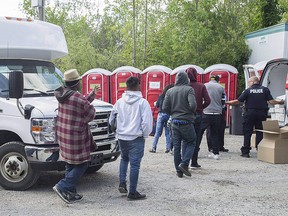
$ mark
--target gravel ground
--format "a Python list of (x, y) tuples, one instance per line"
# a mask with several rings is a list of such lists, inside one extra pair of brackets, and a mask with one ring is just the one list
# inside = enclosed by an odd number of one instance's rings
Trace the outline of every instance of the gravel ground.
[(287, 177), (288, 169), (287, 164), (271, 164), (263, 162), (257, 160), (257, 153), (254, 148), (249, 159), (240, 157), (240, 148), (243, 140), (242, 136), (229, 135), (227, 128), (225, 138), (225, 147), (229, 149), (229, 153), (220, 153), (221, 160), (217, 161), (207, 158), (207, 146), (205, 136), (201, 145), (199, 161), (203, 168), (192, 170), (192, 177), (185, 176), (181, 179), (176, 176), (173, 163), (173, 156), (169, 153), (165, 155), (164, 137), (161, 137), (156, 154), (148, 152), (154, 137), (149, 138), (146, 142), (145, 154), (143, 159), (139, 181), (138, 190), (146, 194), (148, 199), (139, 201), (127, 201), (126, 197), (119, 194), (118, 189), (118, 171), (119, 161), (105, 165), (99, 172), (84, 176), (79, 184), (78, 191), (84, 195), (83, 202), (67, 205), (53, 192), (52, 188), (57, 181), (62, 178), (63, 173), (53, 172), (42, 174), (37, 184), (32, 188), (26, 191), (6, 191), (0, 187), (0, 193), (2, 197), (0, 204), (0, 215), (11, 216), (38, 216), (65, 215), (69, 216), (102, 215), (199, 215), (215, 216), (230, 215), (236, 216), (245, 215), (277, 216), (288, 215), (288, 209), (287, 205), (288, 195), (287, 191), (288, 185)]

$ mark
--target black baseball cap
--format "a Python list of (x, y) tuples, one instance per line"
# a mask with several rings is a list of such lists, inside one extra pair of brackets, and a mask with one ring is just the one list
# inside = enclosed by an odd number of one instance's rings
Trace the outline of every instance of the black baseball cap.
[(219, 82), (220, 78), (218, 75), (211, 75), (210, 78), (210, 80), (215, 80), (215, 81)]

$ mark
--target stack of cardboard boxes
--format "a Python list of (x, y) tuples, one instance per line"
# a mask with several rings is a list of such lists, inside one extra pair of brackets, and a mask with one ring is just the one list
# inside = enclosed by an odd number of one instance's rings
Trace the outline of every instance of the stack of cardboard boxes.
[(261, 142), (259, 143), (257, 156), (258, 160), (267, 162), (275, 164), (284, 164), (288, 163), (288, 126), (286, 126), (281, 128), (280, 129), (278, 120), (269, 120), (261, 122), (263, 123), (263, 130), (257, 130), (263, 132), (263, 138)]
[(269, 112), (271, 116), (271, 120), (277, 120), (279, 122), (279, 126), (284, 126), (285, 124), (286, 116), (285, 112), (285, 108), (284, 105), (282, 105), (276, 104), (274, 107), (269, 109)]

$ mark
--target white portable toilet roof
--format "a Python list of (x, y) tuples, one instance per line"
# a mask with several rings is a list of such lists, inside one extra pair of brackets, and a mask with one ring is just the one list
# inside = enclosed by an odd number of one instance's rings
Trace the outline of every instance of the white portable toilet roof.
[(154, 65), (152, 66), (151, 66), (143, 70), (142, 74), (143, 74), (149, 71), (159, 70), (169, 74), (171, 74), (172, 71), (173, 70), (165, 66), (161, 65)]
[(122, 66), (117, 68), (109, 75), (112, 75), (119, 72), (128, 72), (139, 73), (140, 75), (141, 71), (141, 70), (132, 66)]
[(89, 74), (96, 73), (107, 75), (111, 75), (111, 72), (105, 69), (99, 68), (95, 68), (91, 69), (84, 73), (82, 76), (83, 77)]
[(223, 70), (231, 72), (235, 74), (238, 74), (238, 70), (234, 67), (230, 65), (226, 64), (216, 64), (212, 65), (205, 69), (203, 73), (204, 74), (208, 73), (212, 71), (219, 70)]
[(198, 74), (203, 74), (204, 70), (204, 69), (196, 65), (190, 64), (186, 64), (188, 65), (182, 65), (174, 69), (171, 74), (172, 75), (176, 74), (181, 71), (185, 71), (186, 69), (191, 67), (195, 68)]

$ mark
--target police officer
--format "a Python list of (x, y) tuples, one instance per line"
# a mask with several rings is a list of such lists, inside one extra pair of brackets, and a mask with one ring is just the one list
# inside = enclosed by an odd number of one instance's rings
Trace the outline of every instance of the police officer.
[[(236, 105), (240, 103), (240, 102), (244, 102), (245, 104), (246, 111), (243, 117), (244, 119), (243, 126), (244, 140), (244, 144), (241, 149), (242, 154), (240, 156), (248, 158), (250, 157), (249, 153), (251, 149), (251, 137), (255, 126), (255, 129), (263, 129), (262, 122), (266, 120), (267, 116), (268, 107), (268, 103), (273, 105), (276, 104), (284, 104), (284, 100), (278, 101), (274, 100), (268, 88), (264, 87), (259, 84), (259, 80), (256, 76), (252, 76), (248, 81), (249, 88), (243, 91), (241, 95), (235, 100), (227, 101), (226, 104), (231, 105)], [(256, 149), (263, 137), (263, 133), (256, 130)]]

